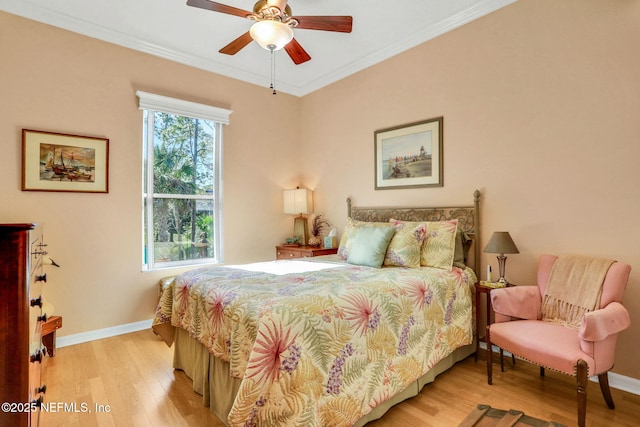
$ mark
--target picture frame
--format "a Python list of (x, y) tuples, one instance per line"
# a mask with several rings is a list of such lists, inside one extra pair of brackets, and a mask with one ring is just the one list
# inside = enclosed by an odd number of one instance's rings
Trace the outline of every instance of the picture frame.
[(76, 192), (99, 193), (108, 193), (109, 139), (96, 137), (67, 134), (27, 129), (22, 129), (22, 191), (31, 191)]
[(437, 117), (421, 121), (375, 131), (374, 134), (375, 190), (416, 188), (421, 187), (443, 187), (443, 117)]

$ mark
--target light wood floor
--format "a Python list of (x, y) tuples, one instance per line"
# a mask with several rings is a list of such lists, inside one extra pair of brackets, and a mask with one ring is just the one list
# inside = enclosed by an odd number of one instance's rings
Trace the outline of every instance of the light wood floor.
[[(41, 427), (68, 426), (184, 426), (197, 427), (201, 426), (222, 427), (222, 423), (202, 405), (201, 397), (192, 391), (190, 380), (181, 372), (172, 370), (172, 350), (148, 330), (58, 349), (55, 357), (48, 359), (46, 370), (47, 396), (50, 412), (42, 414)], [(419, 395), (394, 407), (381, 419), (371, 423), (367, 427), (456, 427), (480, 402), (501, 409), (518, 409), (531, 416), (572, 426), (576, 425), (575, 387), (573, 378), (547, 371), (545, 378), (539, 378), (537, 367), (518, 360), (515, 368), (509, 364), (503, 374), (496, 365), (492, 387), (487, 385), (484, 359), (474, 362), (473, 355), (438, 377), (434, 383), (426, 386)], [(640, 425), (640, 396), (612, 389), (616, 409), (612, 411), (606, 407), (596, 383), (590, 383), (588, 389), (587, 426), (624, 426), (635, 427)]]

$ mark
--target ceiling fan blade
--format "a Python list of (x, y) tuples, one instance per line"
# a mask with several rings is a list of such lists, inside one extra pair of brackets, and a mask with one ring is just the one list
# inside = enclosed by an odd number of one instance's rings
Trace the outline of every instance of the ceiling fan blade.
[(349, 33), (352, 31), (352, 26), (353, 18), (350, 16), (293, 16), (300, 23), (295, 28), (329, 31)]
[(214, 2), (207, 0), (188, 0), (187, 5), (203, 9), (237, 16), (245, 18), (252, 13), (252, 12), (219, 3)]
[(249, 32), (247, 32), (237, 38), (218, 51), (221, 53), (229, 55), (234, 55), (246, 46), (253, 40)]
[(284, 48), (285, 50), (296, 65), (309, 61), (311, 59), (310, 55), (309, 55), (294, 37)]

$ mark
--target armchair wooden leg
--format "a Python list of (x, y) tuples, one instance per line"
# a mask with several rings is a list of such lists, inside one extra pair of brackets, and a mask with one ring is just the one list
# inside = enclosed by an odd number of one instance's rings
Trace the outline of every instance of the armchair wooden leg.
[(487, 354), (487, 376), (488, 384), (492, 386), (492, 374), (493, 356), (492, 347), (490, 339), (490, 331), (488, 326), (486, 332)]
[(604, 372), (598, 376), (599, 383), (601, 391), (607, 405), (611, 409), (615, 409), (615, 407), (609, 386), (608, 377), (608, 372)]
[(504, 351), (501, 347), (500, 349), (500, 360), (501, 372), (504, 372)]
[(545, 375), (545, 368), (542, 366), (540, 366), (539, 373), (540, 373), (540, 377), (544, 377)]
[(578, 420), (578, 427), (585, 427), (586, 412), (587, 396), (586, 394), (588, 377), (588, 364), (583, 360), (578, 360), (576, 365), (577, 385), (577, 398)]

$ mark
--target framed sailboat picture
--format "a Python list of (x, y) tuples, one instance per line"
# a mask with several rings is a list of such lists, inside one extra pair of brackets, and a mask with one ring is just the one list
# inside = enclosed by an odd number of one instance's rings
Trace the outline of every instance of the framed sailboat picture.
[(109, 140), (105, 138), (92, 137), (23, 129), (22, 134), (23, 171), (22, 176), (22, 191), (88, 192), (97, 193), (108, 193), (108, 156)]

